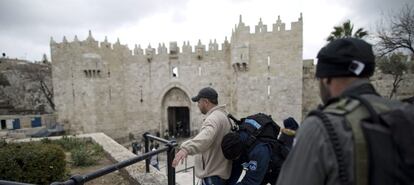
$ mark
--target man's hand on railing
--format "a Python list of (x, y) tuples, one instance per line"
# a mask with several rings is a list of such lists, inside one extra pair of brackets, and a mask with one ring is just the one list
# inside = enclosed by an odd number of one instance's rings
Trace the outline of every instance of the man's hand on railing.
[(172, 167), (174, 167), (174, 168), (178, 165), (180, 161), (183, 163), (183, 159), (185, 159), (186, 158), (188, 154), (186, 150), (182, 149), (180, 149), (175, 156), (175, 157), (172, 163)]

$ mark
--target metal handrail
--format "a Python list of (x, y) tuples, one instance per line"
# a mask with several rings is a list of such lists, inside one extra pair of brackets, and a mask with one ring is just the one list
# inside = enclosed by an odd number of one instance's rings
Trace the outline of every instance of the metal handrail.
[[(169, 146), (169, 150), (167, 152), (167, 171), (168, 185), (175, 185), (175, 168), (172, 167), (172, 162), (174, 158), (175, 154), (175, 148), (177, 145), (176, 141), (171, 141), (158, 137), (151, 135), (147, 132), (143, 134), (143, 136), (145, 140), (145, 153), (148, 153), (149, 151), (149, 143), (150, 139), (155, 140), (168, 145)], [(149, 167), (150, 163), (150, 158), (147, 158), (146, 161), (146, 172), (149, 173), (150, 171)]]
[[(146, 172), (149, 173), (149, 161), (151, 157), (158, 154), (163, 152), (167, 152), (168, 177), (168, 185), (175, 185), (175, 170), (172, 166), (172, 161), (175, 154), (175, 148), (178, 144), (174, 141), (170, 141), (148, 134), (150, 133), (144, 133), (145, 143), (145, 153), (140, 156), (137, 156), (120, 162), (100, 169), (96, 171), (89, 173), (85, 175), (77, 175), (70, 177), (70, 179), (64, 182), (54, 182), (50, 185), (83, 185), (84, 183), (120, 169), (131, 165), (146, 159)], [(153, 151), (149, 151), (148, 145), (149, 143), (149, 139), (153, 139), (161, 142), (166, 144), (166, 146), (162, 148)]]
[(193, 185), (195, 185), (195, 167), (193, 166), (186, 168), (175, 172), (177, 173), (175, 174), (183, 172), (187, 172), (188, 169), (192, 169), (192, 174), (193, 172), (192, 176), (193, 174)]
[(0, 180), (0, 185), (35, 185), (33, 184), (26, 183), (16, 182), (12, 181)]

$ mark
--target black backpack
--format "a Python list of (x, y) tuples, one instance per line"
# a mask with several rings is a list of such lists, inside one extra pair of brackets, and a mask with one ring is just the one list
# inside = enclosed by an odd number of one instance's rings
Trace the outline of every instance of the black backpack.
[(280, 131), (280, 128), (274, 120), (268, 115), (262, 113), (258, 113), (239, 120), (236, 119), (230, 114), (227, 116), (234, 121), (238, 126), (238, 128), (233, 126), (232, 130), (236, 132), (239, 131), (244, 131), (248, 133), (249, 137), (246, 143), (247, 152), (250, 152), (259, 142), (263, 142), (268, 143), (271, 147), (272, 152), (271, 157), (269, 164), (268, 169), (261, 184), (265, 184), (269, 183), (273, 185), (276, 184), (277, 178), (279, 174), (281, 167), (287, 156), (289, 152), (289, 149), (283, 145), (283, 143), (278, 140), (278, 136)]
[[(368, 112), (368, 118), (362, 120), (355, 116), (352, 120), (360, 120), (358, 123), (351, 123), (354, 136), (354, 145), (356, 157), (355, 160), (355, 184), (384, 185), (414, 185), (414, 105), (410, 104), (402, 104), (396, 108), (388, 107), (384, 105), (371, 103), (366, 99), (360, 96), (351, 96), (346, 98), (349, 101), (359, 102)], [(337, 160), (339, 168), (339, 178), (342, 185), (350, 185), (349, 174), (347, 174), (342, 149), (339, 143), (338, 135), (328, 117), (324, 112), (318, 110), (310, 112), (310, 115), (314, 115), (320, 117), (326, 129), (332, 144)], [(350, 121), (352, 118), (345, 117)]]

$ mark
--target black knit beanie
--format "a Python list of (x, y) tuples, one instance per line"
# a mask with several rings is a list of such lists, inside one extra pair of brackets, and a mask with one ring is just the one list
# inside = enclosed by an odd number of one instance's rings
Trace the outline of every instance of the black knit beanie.
[(338, 39), (331, 42), (320, 50), (317, 56), (318, 60), (315, 76), (319, 78), (330, 77), (348, 77), (352, 76), (363, 77), (369, 77), (373, 75), (375, 67), (375, 58), (373, 53), (372, 46), (366, 42), (360, 39), (354, 38), (344, 38), (342, 39)]
[(295, 130), (297, 130), (299, 126), (295, 119), (291, 117), (289, 117), (283, 121), (284, 127), (288, 129)]

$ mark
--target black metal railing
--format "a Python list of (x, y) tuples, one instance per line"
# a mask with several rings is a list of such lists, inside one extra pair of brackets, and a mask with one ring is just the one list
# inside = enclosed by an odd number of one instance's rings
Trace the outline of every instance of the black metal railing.
[(187, 172), (187, 170), (192, 169), (193, 183), (193, 185), (195, 185), (195, 167), (194, 166), (190, 166), (192, 167), (185, 168), (181, 170), (177, 171), (176, 172), (176, 173)]
[[(83, 175), (77, 175), (73, 176), (68, 180), (64, 182), (54, 182), (50, 185), (82, 185), (87, 182), (102, 176), (118, 170), (144, 160), (146, 160), (146, 172), (149, 173), (149, 169), (150, 159), (153, 156), (163, 152), (167, 152), (167, 167), (168, 185), (175, 185), (175, 170), (172, 166), (172, 161), (174, 157), (175, 153), (175, 148), (178, 144), (174, 141), (170, 141), (148, 134), (150, 133), (144, 133), (145, 145), (145, 153), (140, 156), (134, 157), (109, 166), (105, 167), (93, 172)], [(162, 147), (153, 151), (149, 151), (149, 139), (155, 140), (165, 144), (165, 147)]]
[[(143, 136), (145, 140), (145, 153), (148, 153), (150, 149), (149, 146), (150, 139), (153, 140), (155, 140), (165, 144), (170, 148), (167, 152), (167, 171), (168, 185), (175, 185), (175, 168), (172, 167), (172, 162), (175, 156), (175, 148), (177, 145), (176, 141), (174, 140), (170, 141), (162, 138), (151, 135), (148, 133), (144, 133)], [(150, 158), (147, 158), (146, 161), (146, 172), (149, 173), (150, 171), (149, 167), (150, 163)]]
[(0, 180), (0, 185), (35, 185), (33, 184), (23, 183), (19, 182), (9, 181), (4, 180)]

